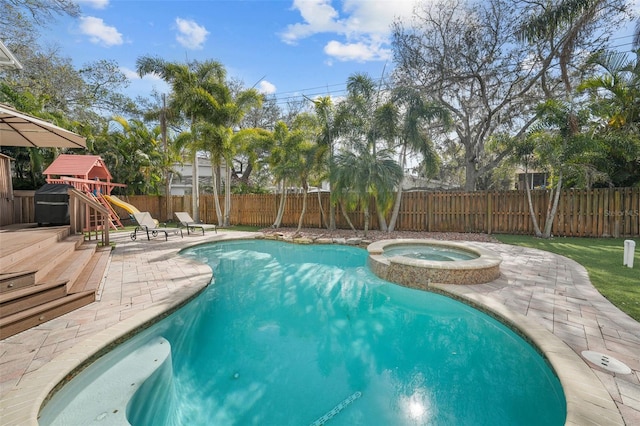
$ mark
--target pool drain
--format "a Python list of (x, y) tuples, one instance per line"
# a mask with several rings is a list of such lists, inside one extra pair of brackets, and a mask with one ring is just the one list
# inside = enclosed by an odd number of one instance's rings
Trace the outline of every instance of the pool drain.
[(348, 397), (337, 405), (331, 410), (313, 422), (310, 426), (322, 426), (328, 421), (339, 413), (345, 408), (357, 399), (361, 397), (361, 392), (357, 391)]
[(631, 374), (631, 369), (627, 365), (613, 357), (598, 352), (592, 351), (582, 351), (581, 353), (583, 357), (592, 363), (606, 370), (614, 373), (625, 374)]

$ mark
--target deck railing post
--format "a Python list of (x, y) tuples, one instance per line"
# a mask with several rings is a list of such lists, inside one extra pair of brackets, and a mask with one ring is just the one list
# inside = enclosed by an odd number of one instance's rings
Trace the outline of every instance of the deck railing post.
[(69, 198), (70, 227), (72, 233), (87, 232), (89, 241), (92, 239), (92, 233), (95, 232), (96, 240), (99, 238), (99, 232), (101, 232), (100, 238), (103, 245), (109, 244), (109, 213), (108, 209), (90, 197), (74, 188), (70, 188), (68, 192)]

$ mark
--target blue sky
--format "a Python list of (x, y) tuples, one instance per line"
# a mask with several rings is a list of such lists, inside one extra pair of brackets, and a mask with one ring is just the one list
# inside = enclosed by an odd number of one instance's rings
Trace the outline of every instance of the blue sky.
[[(213, 59), (223, 63), (230, 77), (241, 79), (247, 86), (255, 86), (263, 92), (276, 95), (280, 102), (304, 94), (310, 97), (323, 94), (342, 95), (347, 78), (355, 72), (365, 72), (377, 79), (393, 67), (390, 42), (390, 25), (395, 17), (409, 16), (415, 0), (202, 0), (78, 0), (83, 13), (79, 19), (60, 18), (44, 33), (45, 42), (58, 44), (61, 54), (72, 58), (75, 66), (101, 59), (114, 59), (132, 82), (128, 91), (131, 96), (148, 96), (154, 88), (162, 92), (168, 91), (165, 84), (151, 75), (141, 79), (135, 74), (135, 60), (142, 55), (158, 56), (169, 61), (180, 61)], [(629, 43), (632, 24), (616, 36), (614, 43)], [(640, 13), (640, 0), (634, 0), (635, 11)]]

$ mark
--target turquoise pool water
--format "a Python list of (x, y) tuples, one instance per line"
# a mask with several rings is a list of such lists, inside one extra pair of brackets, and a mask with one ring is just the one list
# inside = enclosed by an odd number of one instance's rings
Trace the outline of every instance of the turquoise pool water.
[(135, 339), (143, 343), (158, 335), (170, 342), (172, 361), (137, 390), (127, 407), (127, 419), (132, 425), (437, 425), (562, 425), (566, 417), (565, 400), (559, 381), (539, 354), (516, 334), (492, 318), (461, 303), (439, 295), (394, 285), (376, 277), (366, 266), (367, 251), (343, 246), (304, 246), (271, 241), (233, 241), (196, 247), (182, 253), (210, 264), (214, 271), (214, 282), (200, 296)]
[(394, 245), (384, 249), (383, 254), (388, 257), (396, 256), (400, 256), (423, 260), (446, 261), (456, 261), (477, 259), (480, 255), (467, 251), (450, 247), (429, 245), (425, 244), (402, 244), (398, 245)]

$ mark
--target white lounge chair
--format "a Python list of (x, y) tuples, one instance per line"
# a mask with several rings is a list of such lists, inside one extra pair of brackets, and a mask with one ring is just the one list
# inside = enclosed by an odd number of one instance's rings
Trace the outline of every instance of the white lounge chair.
[(170, 228), (158, 227), (158, 222), (152, 218), (151, 214), (147, 212), (142, 212), (138, 213), (134, 213), (131, 215), (138, 225), (130, 236), (132, 240), (136, 240), (138, 231), (147, 233), (146, 234), (149, 241), (151, 236), (156, 237), (161, 232), (165, 234), (165, 241), (168, 240), (169, 231), (170, 232), (177, 235), (179, 232), (182, 238), (183, 236), (182, 228)]
[(217, 226), (214, 224), (204, 224), (195, 222), (191, 217), (189, 213), (185, 212), (173, 212), (177, 218), (179, 222), (179, 227), (186, 227), (189, 235), (191, 231), (192, 231), (196, 228), (202, 228), (202, 234), (204, 235), (206, 229), (213, 229), (217, 234)]

